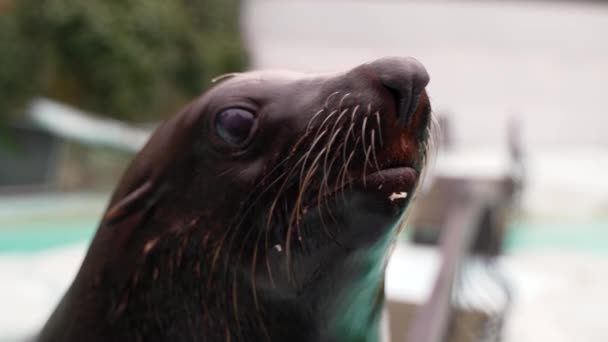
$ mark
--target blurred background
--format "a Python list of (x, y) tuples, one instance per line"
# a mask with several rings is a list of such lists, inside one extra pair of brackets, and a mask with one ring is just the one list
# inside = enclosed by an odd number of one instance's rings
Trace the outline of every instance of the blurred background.
[[(452, 340), (473, 341), (490, 340), (519, 341), (608, 341), (608, 192), (608, 114), (604, 100), (608, 82), (608, 1), (512, 1), (284, 0), (180, 0), (170, 2), (159, 0), (91, 1), (67, 0), (0, 0), (0, 279), (0, 341), (15, 341), (32, 334), (42, 325), (73, 278), (108, 199), (124, 168), (159, 122), (211, 85), (211, 78), (228, 72), (262, 68), (289, 69), (317, 72), (342, 70), (385, 55), (411, 55), (423, 62), (432, 77), (427, 91), (444, 130), (411, 228), (403, 238), (389, 266), (386, 287), (389, 303), (387, 331), (395, 341), (405, 341), (395, 323), (411, 319), (406, 304), (418, 306), (428, 299), (441, 266), (441, 253), (434, 247), (448, 219), (441, 216), (451, 208), (448, 200), (462, 182), (481, 188), (485, 199), (491, 198), (492, 224), (475, 224), (491, 231), (486, 248), (472, 247), (456, 287), (469, 288), (454, 300), (465, 313), (490, 311), (501, 320), (490, 333), (450, 334)], [(479, 250), (483, 252), (485, 266), (475, 267)]]

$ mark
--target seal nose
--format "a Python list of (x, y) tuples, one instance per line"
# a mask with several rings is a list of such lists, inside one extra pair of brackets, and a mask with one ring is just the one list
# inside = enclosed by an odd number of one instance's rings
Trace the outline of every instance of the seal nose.
[(412, 57), (385, 57), (369, 63), (368, 64), (375, 72), (383, 85), (391, 91), (395, 97), (398, 113), (398, 121), (401, 126), (406, 127), (417, 107), (421, 94), (429, 81), (429, 76), (425, 68), (419, 61)]

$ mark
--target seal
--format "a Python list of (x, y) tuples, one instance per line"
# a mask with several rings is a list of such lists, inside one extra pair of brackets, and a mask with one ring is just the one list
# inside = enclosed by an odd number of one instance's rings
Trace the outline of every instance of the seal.
[(259, 71), (228, 75), (160, 126), (129, 167), (115, 191), (76, 278), (39, 335), (39, 341), (371, 341), (378, 340), (378, 323), (383, 301), (383, 275), (390, 250), (420, 178), (425, 162), (430, 123), (430, 104), (425, 89), (429, 79), (424, 67), (411, 57), (386, 57), (353, 68), (345, 72), (324, 75), (271, 71)]

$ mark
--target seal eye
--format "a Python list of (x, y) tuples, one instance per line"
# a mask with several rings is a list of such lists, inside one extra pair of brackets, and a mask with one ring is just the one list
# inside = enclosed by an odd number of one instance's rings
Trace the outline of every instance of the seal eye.
[(219, 113), (216, 119), (215, 127), (218, 136), (228, 143), (235, 145), (241, 145), (247, 141), (254, 131), (256, 120), (254, 114), (247, 110), (240, 108), (230, 108)]

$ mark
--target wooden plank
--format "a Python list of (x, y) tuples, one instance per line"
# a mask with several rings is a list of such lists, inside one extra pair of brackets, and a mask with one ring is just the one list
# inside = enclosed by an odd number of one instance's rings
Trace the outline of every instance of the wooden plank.
[(442, 265), (430, 299), (423, 306), (418, 309), (407, 338), (407, 342), (439, 342), (444, 339), (450, 317), (452, 306), (452, 290), (462, 262), (469, 253), (472, 244), (477, 234), (484, 204), (483, 197), (465, 193), (449, 208), (448, 218), (440, 238), (440, 249), (442, 257)]

